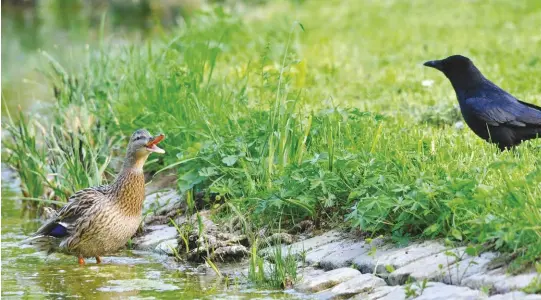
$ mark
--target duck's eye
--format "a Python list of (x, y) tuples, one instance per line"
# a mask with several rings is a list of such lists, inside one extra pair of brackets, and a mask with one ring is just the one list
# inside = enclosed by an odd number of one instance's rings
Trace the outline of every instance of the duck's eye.
[(134, 141), (136, 141), (140, 140), (144, 138), (144, 136), (139, 136), (135, 138)]

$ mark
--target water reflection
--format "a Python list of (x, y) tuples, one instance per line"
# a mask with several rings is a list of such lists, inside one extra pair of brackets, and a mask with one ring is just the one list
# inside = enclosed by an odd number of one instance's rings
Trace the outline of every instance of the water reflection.
[[(47, 84), (47, 80), (38, 70), (46, 67), (47, 62), (39, 51), (45, 51), (58, 60), (61, 65), (69, 70), (77, 70), (87, 54), (87, 49), (98, 43), (102, 20), (107, 37), (133, 40), (134, 43), (147, 39), (157, 32), (161, 32), (179, 24), (201, 5), (199, 0), (170, 0), (166, 1), (130, 0), (43, 0), (39, 1), (11, 0), (2, 0), (1, 20), (2, 26), (2, 101), (7, 103), (8, 108), (13, 111), (20, 105), (23, 110), (37, 110), (40, 102), (53, 101), (53, 88)], [(5, 115), (5, 107), (2, 105), (2, 114)]]

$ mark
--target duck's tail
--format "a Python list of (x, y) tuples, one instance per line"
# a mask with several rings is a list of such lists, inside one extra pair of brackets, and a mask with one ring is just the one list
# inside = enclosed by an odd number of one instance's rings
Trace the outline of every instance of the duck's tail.
[(28, 238), (20, 242), (19, 245), (30, 245), (35, 247), (39, 251), (44, 251), (48, 254), (53, 252), (57, 252), (61, 242), (61, 239), (56, 237), (44, 235), (37, 235)]

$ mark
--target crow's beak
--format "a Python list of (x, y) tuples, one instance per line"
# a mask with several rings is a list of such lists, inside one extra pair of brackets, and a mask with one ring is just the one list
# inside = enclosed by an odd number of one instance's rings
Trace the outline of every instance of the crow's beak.
[(432, 61), (428, 61), (423, 64), (425, 66), (437, 69), (441, 71), (442, 69), (442, 64), (440, 60), (434, 60)]

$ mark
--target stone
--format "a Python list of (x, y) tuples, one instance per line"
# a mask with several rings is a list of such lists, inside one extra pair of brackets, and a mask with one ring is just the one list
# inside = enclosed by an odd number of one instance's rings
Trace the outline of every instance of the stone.
[(382, 271), (380, 265), (380, 258), (390, 254), (397, 250), (392, 244), (386, 244), (376, 248), (376, 251), (369, 251), (356, 257), (352, 259), (352, 264), (359, 270), (363, 273), (373, 273), (377, 266), (382, 272), (386, 272), (384, 266)]
[(304, 279), (308, 277), (313, 277), (318, 276), (326, 272), (324, 270), (312, 267), (306, 267), (300, 269), (300, 273), (301, 279)]
[(325, 256), (321, 258), (319, 262), (319, 266), (326, 270), (330, 270), (334, 269), (348, 266), (352, 266), (354, 258), (365, 255), (371, 250), (371, 245), (363, 241), (345, 241), (339, 245), (340, 247), (335, 248), (328, 252)]
[(401, 287), (393, 286), (381, 286), (377, 287), (372, 291), (361, 293), (353, 297), (349, 299), (351, 300), (374, 300), (379, 299), (387, 295), (396, 289), (398, 289)]
[[(161, 172), (152, 176), (149, 180), (150, 180), (146, 186), (145, 189), (148, 195), (152, 194), (154, 193), (176, 185), (177, 178), (177, 174), (176, 170), (168, 170), (170, 171)], [(123, 161), (118, 161), (121, 162)]]
[(450, 250), (454, 253), (454, 255), (445, 253), (448, 251), (445, 251), (422, 258), (395, 270), (388, 277), (388, 283), (391, 285), (403, 285), (410, 277), (416, 281), (420, 281), (427, 280), (432, 281), (437, 278), (439, 282), (443, 278), (444, 272), (451, 265), (456, 262), (458, 258), (464, 256), (465, 247)]
[(327, 256), (341, 248), (343, 246), (343, 242), (339, 241), (335, 241), (337, 242), (332, 242), (328, 244), (322, 245), (311, 250), (306, 253), (305, 259), (308, 264), (319, 264), (320, 261)]
[[(289, 254), (299, 256), (304, 252), (309, 251), (320, 246), (343, 239), (343, 234), (338, 231), (334, 230), (325, 233), (321, 235), (291, 244), (282, 246), (282, 254), (285, 255)], [(268, 247), (261, 250), (260, 254), (266, 256), (274, 252), (274, 247)]]
[(155, 249), (155, 252), (162, 254), (165, 254), (170, 256), (174, 256), (178, 247), (178, 241), (175, 237), (175, 239), (172, 239), (164, 241), (158, 244)]
[(364, 293), (372, 291), (377, 287), (382, 286), (387, 286), (384, 280), (376, 276), (369, 274), (361, 274), (339, 284), (328, 290), (316, 294), (317, 297), (321, 299), (345, 299), (360, 293)]
[[(424, 290), (420, 287), (421, 283), (416, 283), (406, 286), (401, 286), (379, 299), (384, 300), (403, 300), (407, 299), (424, 300), (446, 300), (450, 299), (457, 300), (469, 300), (486, 299), (486, 295), (479, 291), (470, 289), (470, 288), (443, 284), (438, 282), (427, 282), (426, 286)], [(412, 297), (406, 298), (406, 291), (409, 290), (417, 295), (416, 297)]]
[(181, 202), (181, 197), (175, 189), (169, 189), (171, 188), (156, 192), (146, 196), (143, 206), (143, 214), (146, 214), (150, 212), (156, 212), (156, 215), (160, 215), (164, 212), (170, 211), (175, 204)]
[(527, 294), (523, 292), (514, 291), (509, 293), (503, 294), (494, 295), (488, 298), (488, 300), (541, 300), (541, 295)]
[(153, 226), (149, 226), (145, 229), (149, 232), (141, 236), (134, 239), (133, 243), (137, 249), (144, 250), (149, 250), (154, 248), (160, 243), (167, 240), (175, 239), (178, 237), (178, 233), (176, 229), (172, 227), (165, 225), (155, 225)]
[(464, 285), (475, 289), (488, 288), (496, 293), (501, 294), (510, 292), (516, 290), (521, 290), (527, 286), (541, 275), (532, 270), (532, 272), (513, 276), (506, 273), (503, 267), (483, 273), (475, 274), (464, 279), (462, 283)]
[(372, 256), (369, 252), (354, 259), (353, 262), (362, 273), (372, 273), (376, 268), (376, 273), (385, 276), (389, 273), (387, 270), (387, 266), (391, 266), (395, 269), (400, 268), (414, 261), (437, 253), (445, 251), (445, 246), (437, 241), (427, 241), (420, 243), (415, 243), (404, 248), (396, 248), (391, 245), (382, 245)]
[(469, 256), (459, 262), (452, 265), (448, 268), (444, 268), (441, 280), (443, 283), (448, 284), (462, 285), (462, 281), (466, 278), (478, 273), (486, 272), (488, 266), (490, 262), (498, 256), (498, 254), (493, 252), (487, 252), (475, 257), (471, 257)]
[(249, 255), (249, 252), (245, 246), (241, 245), (235, 245), (231, 246), (227, 246), (218, 248), (211, 254), (211, 260), (216, 260), (221, 262), (236, 261)]
[(349, 280), (361, 274), (358, 270), (351, 268), (342, 268), (329, 271), (324, 273), (316, 276), (310, 277), (305, 278), (296, 288), (298, 290), (304, 292), (310, 292), (315, 293), (332, 287), (336, 285)]
[[(218, 230), (218, 226), (209, 218), (210, 212), (208, 211), (202, 211), (200, 212), (192, 215), (187, 222), (191, 223), (192, 224), (194, 229), (193, 228), (192, 234), (194, 235), (198, 235), (200, 231), (199, 226), (201, 222), (201, 232), (208, 233), (216, 233), (220, 230)], [(199, 213), (200, 223), (197, 216)]]

